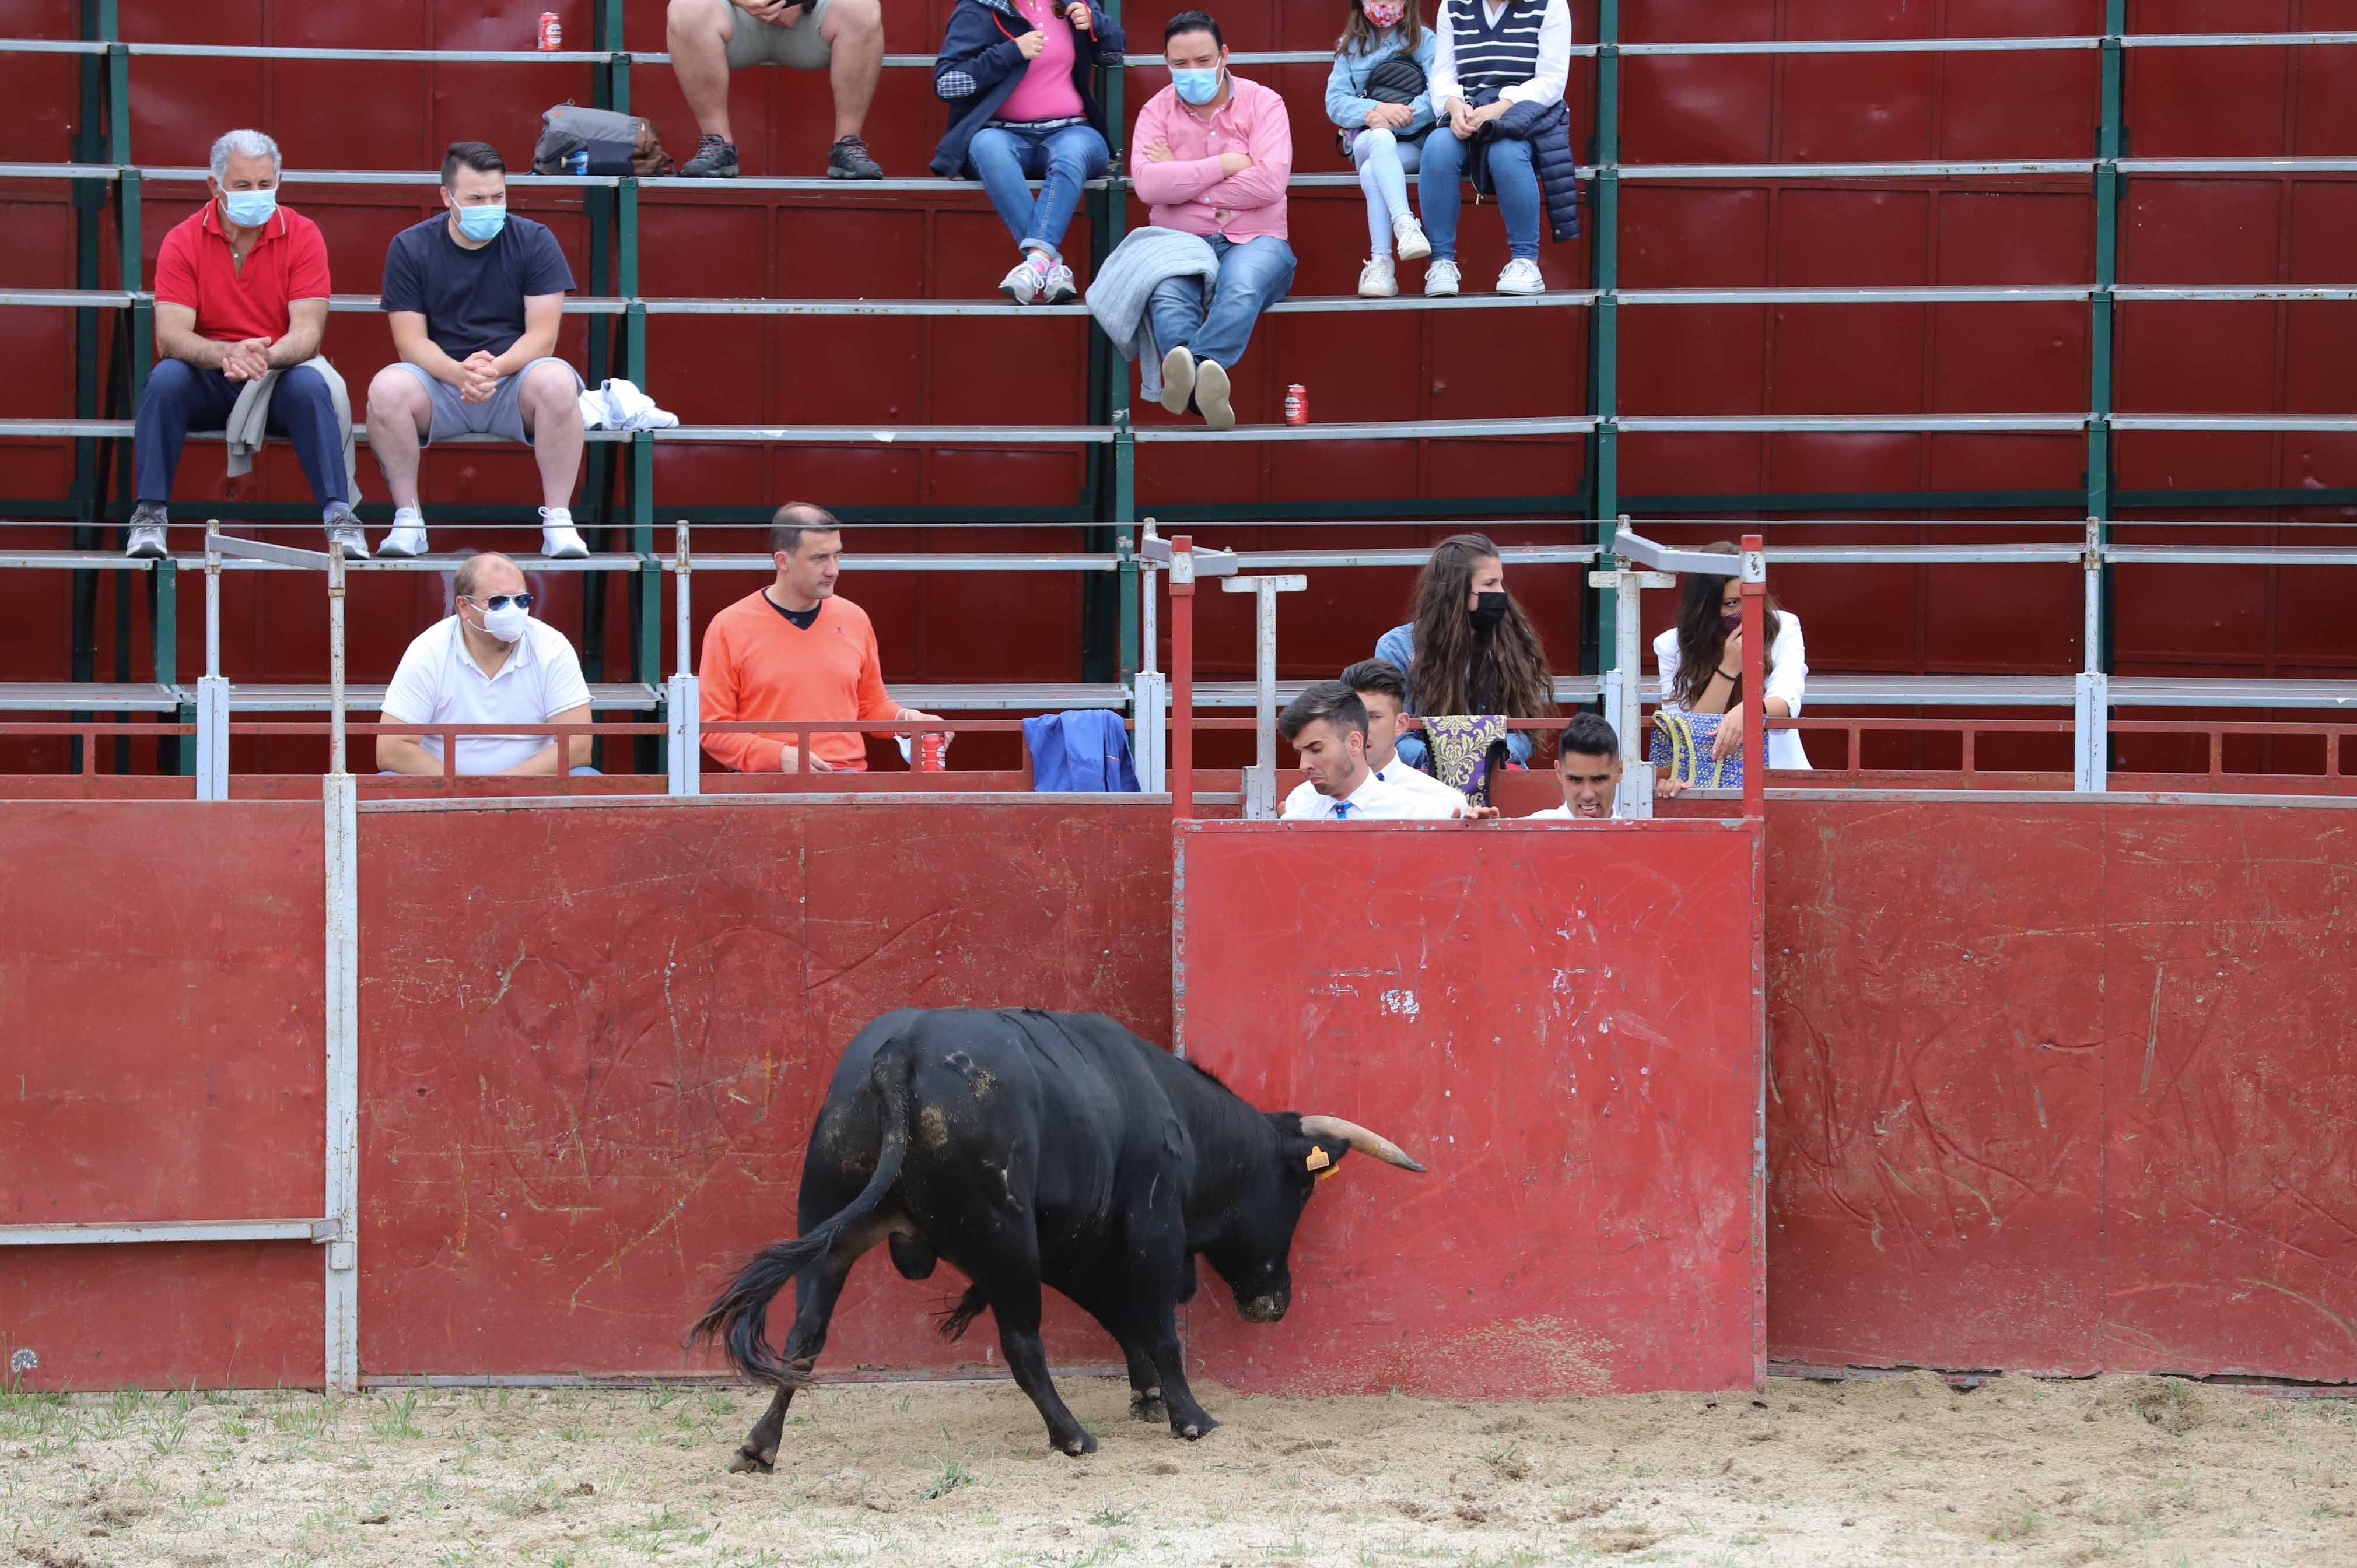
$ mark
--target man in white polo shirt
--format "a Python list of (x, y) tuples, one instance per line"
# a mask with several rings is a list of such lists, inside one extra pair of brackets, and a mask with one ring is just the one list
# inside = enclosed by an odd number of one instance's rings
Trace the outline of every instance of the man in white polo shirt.
[[(382, 703), (382, 717), (387, 724), (587, 724), (591, 717), (589, 693), (574, 648), (561, 632), (529, 615), (532, 600), (520, 567), (502, 553), (484, 553), (467, 559), (456, 573), (457, 612), (415, 637), (404, 653)], [(480, 735), (457, 737), (457, 774), (552, 776), (566, 766), (576, 774), (589, 774), (590, 736)], [(377, 763), (383, 772), (438, 776), (443, 769), (441, 736), (386, 735), (377, 736)]]
[(1622, 769), (1617, 733), (1607, 720), (1593, 712), (1577, 714), (1561, 733), (1555, 772), (1565, 798), (1562, 805), (1535, 811), (1523, 820), (1605, 820), (1612, 818)]
[(1285, 821), (1383, 821), (1446, 820), (1472, 815), (1464, 798), (1453, 790), (1454, 804), (1433, 794), (1378, 778), (1369, 764), (1369, 718), (1367, 706), (1345, 682), (1331, 681), (1311, 684), (1285, 709), (1278, 721), (1279, 730), (1293, 746), (1310, 779), (1288, 797), (1281, 815)]

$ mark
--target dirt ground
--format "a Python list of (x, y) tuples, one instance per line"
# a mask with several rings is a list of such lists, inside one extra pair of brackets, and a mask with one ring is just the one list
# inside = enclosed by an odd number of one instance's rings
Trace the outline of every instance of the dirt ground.
[(1624, 1396), (1544, 1404), (1457, 1404), (1394, 1398), (1263, 1400), (1198, 1386), (1222, 1428), (1193, 1446), (1129, 1419), (1124, 1383), (1067, 1378), (1065, 1394), (1103, 1447), (1083, 1461), (1050, 1454), (1030, 1405), (1010, 1384), (833, 1385), (802, 1396), (772, 1477), (724, 1473), (762, 1397), (744, 1388), (382, 1392), (335, 1402), (299, 1393), (64, 1396), (0, 1391), (0, 1561), (67, 1568), (141, 1564), (543, 1565), (908, 1563), (976, 1565), (1675, 1563), (2330, 1564), (2357, 1563), (2357, 1410), (2340, 1401), (2284, 1400), (2158, 1380), (1998, 1380), (1967, 1394), (1920, 1374), (1846, 1385), (1773, 1380), (1764, 1394)]

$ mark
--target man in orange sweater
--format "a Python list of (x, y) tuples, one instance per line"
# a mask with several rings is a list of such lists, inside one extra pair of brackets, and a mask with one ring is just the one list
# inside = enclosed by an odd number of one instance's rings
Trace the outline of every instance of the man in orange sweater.
[[(873, 626), (865, 611), (834, 593), (843, 561), (840, 524), (829, 511), (810, 503), (793, 502), (779, 508), (770, 527), (770, 542), (778, 573), (774, 583), (723, 609), (706, 627), (700, 662), (701, 715), (704, 725), (744, 721), (920, 721), (936, 716), (897, 704), (886, 692)], [(725, 767), (737, 771), (793, 771), (802, 765), (795, 738), (787, 735), (707, 732), (703, 748)], [(866, 769), (866, 739), (856, 732), (810, 735), (807, 768), (814, 771)]]

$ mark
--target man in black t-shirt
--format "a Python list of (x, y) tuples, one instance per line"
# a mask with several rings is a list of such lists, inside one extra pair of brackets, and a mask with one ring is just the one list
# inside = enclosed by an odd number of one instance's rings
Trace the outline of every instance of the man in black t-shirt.
[(367, 397), (369, 439), (396, 505), (394, 525), (379, 553), (414, 557), (427, 549), (416, 487), (421, 448), (434, 440), (463, 433), (487, 433), (533, 446), (544, 489), (544, 553), (560, 559), (587, 555), (568, 510), (584, 448), (584, 424), (577, 401), (583, 383), (572, 366), (554, 356), (564, 296), (575, 284), (563, 252), (547, 227), (507, 211), (504, 162), (488, 144), (462, 141), (449, 146), (442, 172), (443, 215), (401, 231), (389, 246), (382, 299), (401, 360), (376, 374)]

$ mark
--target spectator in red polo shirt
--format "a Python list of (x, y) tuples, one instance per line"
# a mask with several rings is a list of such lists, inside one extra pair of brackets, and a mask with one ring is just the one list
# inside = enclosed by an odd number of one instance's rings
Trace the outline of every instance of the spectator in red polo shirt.
[(266, 431), (292, 441), (331, 539), (360, 558), (368, 553), (351, 508), (350, 423), (339, 380), (318, 356), (331, 286), (326, 248), (316, 223), (276, 204), (282, 160), (273, 138), (244, 128), (224, 134), (210, 149), (208, 205), (172, 229), (161, 246), (155, 280), (155, 336), (158, 360), (145, 387), (135, 421), (136, 503), (128, 526), (127, 555), (161, 558), (166, 553), (167, 506), (188, 432), (228, 429), (242, 397), (267, 397)]

